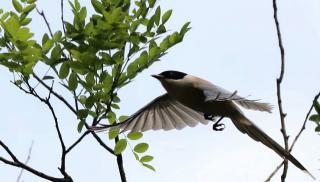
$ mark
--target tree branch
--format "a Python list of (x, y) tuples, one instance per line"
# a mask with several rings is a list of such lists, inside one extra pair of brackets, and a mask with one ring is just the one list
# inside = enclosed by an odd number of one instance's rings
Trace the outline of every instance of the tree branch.
[[(277, 4), (276, 0), (273, 0), (274, 19), (276, 27), (278, 40), (279, 47), (281, 55), (281, 68), (279, 77), (278, 77), (276, 82), (277, 84), (277, 93), (278, 105), (281, 123), (281, 134), (282, 132), (285, 147), (284, 147), (286, 151), (289, 151), (288, 145), (288, 141), (289, 135), (288, 137), (286, 129), (285, 120), (286, 114), (284, 113), (282, 105), (281, 90), (281, 84), (284, 76), (285, 64), (285, 53), (282, 41), (282, 35), (281, 37), (280, 27), (278, 19), (277, 8)], [(284, 182), (285, 182), (286, 177), (288, 168), (288, 161), (286, 158), (284, 161), (284, 165), (283, 172), (281, 177), (281, 181)]]
[(68, 181), (73, 181), (71, 177), (69, 176), (65, 170), (66, 151), (65, 143), (64, 142), (59, 125), (58, 119), (54, 110), (54, 109), (51, 104), (50, 99), (51, 95), (53, 92), (53, 81), (51, 86), (49, 89), (49, 93), (47, 98), (43, 98), (37, 94), (37, 93), (34, 88), (30, 85), (28, 81), (25, 81), (25, 83), (28, 88), (28, 90), (25, 89), (18, 85), (16, 85), (19, 89), (23, 90), (25, 93), (30, 94), (34, 96), (40, 100), (42, 102), (46, 104), (51, 112), (52, 115), (55, 123), (56, 132), (57, 132), (60, 144), (62, 150), (61, 155), (61, 164), (59, 169), (60, 171), (63, 175), (65, 179), (68, 179)]
[(34, 174), (44, 179), (46, 179), (53, 182), (71, 182), (64, 178), (58, 178), (50, 176), (32, 168), (25, 164), (19, 161), (16, 156), (12, 153), (8, 146), (6, 146), (0, 139), (0, 146), (9, 154), (13, 161), (8, 160), (2, 157), (0, 157), (0, 161), (1, 161), (9, 165), (21, 168)]
[[(305, 129), (306, 124), (310, 115), (312, 110), (313, 110), (314, 106), (313, 104), (312, 104), (306, 115), (305, 119), (300, 130), (296, 136), (289, 149), (289, 152), (293, 152), (292, 151), (296, 143)], [(284, 161), (282, 161), (269, 176), (265, 181), (265, 182), (269, 182), (271, 179), (279, 170), (284, 164)], [(320, 96), (320, 92), (315, 96), (314, 100), (317, 100)]]
[(81, 142), (84, 137), (85, 139), (85, 135), (86, 136), (91, 132), (88, 130), (84, 132), (82, 136), (77, 139), (67, 150), (66, 148), (66, 153), (68, 153), (77, 145)]
[[(27, 165), (31, 157), (31, 154), (34, 142), (32, 141), (31, 145), (30, 146), (28, 151), (28, 155), (24, 163), (26, 165)], [(21, 169), (17, 179), (16, 182), (19, 182), (22, 176), (24, 169)]]
[(42, 16), (45, 22), (51, 36), (52, 38), (53, 34), (53, 33), (50, 26), (49, 22), (48, 22), (44, 13), (42, 9), (41, 12), (36, 6), (36, 10), (39, 15)]
[[(122, 154), (118, 154), (117, 157), (117, 161), (118, 169), (120, 174), (121, 182), (127, 182), (125, 173), (123, 165), (123, 161)], [(119, 141), (119, 137), (117, 136), (115, 139), (115, 143), (117, 143)]]

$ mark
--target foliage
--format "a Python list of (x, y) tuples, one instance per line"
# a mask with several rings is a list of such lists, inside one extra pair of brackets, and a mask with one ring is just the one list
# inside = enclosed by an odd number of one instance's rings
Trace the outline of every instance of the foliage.
[(316, 114), (311, 115), (309, 119), (312, 121), (314, 121), (316, 124), (317, 125), (315, 129), (316, 132), (320, 133), (320, 103), (316, 100), (318, 99), (314, 99), (313, 104), (313, 106), (316, 112)]
[[(172, 10), (164, 11), (156, 4), (156, 0), (139, 0), (132, 2), (128, 0), (90, 0), (95, 12), (89, 15), (86, 7), (81, 6), (78, 0), (68, 1), (73, 13), (73, 21), (63, 20), (64, 30), (46, 33), (41, 36), (43, 40), (39, 41), (34, 38), (34, 32), (28, 27), (32, 20), (31, 13), (35, 12), (36, 4), (35, 0), (11, 0), (16, 11), (5, 12), (0, 8), (0, 65), (4, 66), (14, 74), (14, 83), (21, 88), (29, 86), (30, 80), (36, 81), (40, 71), (44, 69), (47, 70), (45, 75), (40, 76), (41, 79), (38, 84), (52, 84), (58, 82), (75, 98), (75, 113), (79, 123), (77, 129), (80, 133), (92, 119), (90, 126), (94, 126), (105, 120), (111, 124), (125, 120), (125, 116), (117, 117), (115, 110), (120, 109), (119, 105), (120, 99), (117, 95), (117, 91), (128, 84), (141, 72), (160, 59), (173, 46), (182, 41), (189, 29), (189, 23), (184, 24), (180, 30), (175, 32), (167, 32), (166, 24), (172, 15)], [(117, 143), (114, 148), (114, 153), (119, 154), (127, 148), (128, 139), (137, 140), (142, 137), (142, 133), (131, 133), (127, 137), (118, 140), (119, 130), (113, 129), (108, 132), (109, 139), (116, 139)], [(148, 155), (138, 156), (147, 151), (149, 145), (145, 143), (138, 143), (134, 148), (133, 152), (137, 160), (145, 167), (154, 170), (152, 166), (146, 163), (154, 158)], [(68, 95), (62, 92), (57, 94), (64, 98)]]

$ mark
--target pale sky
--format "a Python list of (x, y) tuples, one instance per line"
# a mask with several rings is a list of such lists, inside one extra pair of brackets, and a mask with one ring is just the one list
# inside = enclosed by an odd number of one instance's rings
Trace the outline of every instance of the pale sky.
[[(283, 144), (276, 98), (276, 78), (279, 74), (280, 57), (273, 17), (272, 0), (229, 0), (221, 1), (215, 0), (183, 1), (169, 1), (161, 0), (160, 4), (162, 9), (173, 9), (173, 14), (168, 26), (170, 30), (178, 30), (185, 22), (190, 21), (192, 28), (182, 43), (169, 50), (168, 54), (150, 68), (141, 74), (127, 87), (121, 90), (119, 94), (122, 99), (120, 114), (130, 115), (145, 104), (164, 92), (160, 84), (149, 75), (168, 70), (178, 70), (202, 77), (230, 91), (238, 90), (241, 95), (271, 103), (275, 106), (272, 114), (243, 110), (246, 115), (279, 143)], [(238, 131), (229, 120), (225, 118), (226, 129), (221, 132), (211, 131), (212, 124), (206, 126), (202, 125), (178, 131), (151, 131), (144, 133), (144, 137), (141, 141), (149, 143), (151, 149), (146, 153), (156, 157), (151, 163), (158, 171), (153, 172), (141, 166), (134, 158), (130, 150), (124, 151), (124, 165), (128, 182), (166, 182), (210, 182), (214, 181), (225, 182), (236, 181), (240, 182), (257, 181), (264, 181), (281, 161), (277, 154)], [(319, 91), (320, 45), (320, 2), (315, 0), (284, 0), (279, 3), (279, 17), (286, 54), (286, 70), (282, 88), (284, 110), (288, 114), (286, 120), (290, 143), (300, 128), (314, 96)], [(9, 82), (12, 76), (6, 69), (0, 67), (1, 100), (0, 105), (2, 125), (0, 129), (0, 137), (22, 161), (26, 158), (31, 141), (35, 141), (29, 165), (44, 172), (57, 177), (61, 176), (57, 168), (60, 161), (60, 148), (51, 115), (46, 106), (31, 96), (27, 96)], [(76, 182), (97, 181), (120, 182), (115, 158), (100, 147), (92, 137), (88, 137), (67, 157), (67, 170)], [(309, 121), (307, 127), (292, 153), (316, 178), (320, 179), (320, 136), (313, 132), (315, 125)], [(67, 145), (80, 136), (76, 131), (77, 119), (62, 105), (55, 102)], [(44, 10), (54, 30), (60, 28), (60, 19), (59, 1), (38, 2), (40, 9)], [(0, 181), (16, 181), (20, 169), (0, 163)], [(311, 178), (290, 164), (287, 181), (294, 182), (312, 182)], [(38, 38), (47, 30), (42, 20), (38, 16), (32, 24), (32, 28)], [(22, 178), (27, 182), (46, 181), (25, 171)], [(6, 10), (12, 9), (11, 0), (3, 0), (0, 7)], [(272, 181), (280, 181), (280, 173)], [(4, 156), (4, 151), (0, 148), (0, 154)], [(82, 4), (90, 2), (82, 0)], [(112, 146), (114, 141), (108, 142)]]

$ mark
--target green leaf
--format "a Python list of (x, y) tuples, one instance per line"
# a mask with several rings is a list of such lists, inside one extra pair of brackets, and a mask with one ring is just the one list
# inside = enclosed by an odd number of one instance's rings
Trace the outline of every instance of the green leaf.
[(168, 20), (170, 17), (172, 13), (172, 10), (169, 10), (165, 12), (162, 17), (162, 24), (165, 24)]
[(46, 41), (42, 48), (43, 52), (46, 53), (53, 47), (54, 43), (54, 41), (49, 39), (50, 40)]
[(320, 125), (318, 125), (315, 129), (316, 132), (320, 132)]
[(137, 140), (141, 138), (142, 138), (143, 134), (140, 132), (132, 132), (128, 134), (127, 137), (131, 140)]
[(318, 114), (320, 114), (320, 105), (318, 101), (314, 100), (313, 103), (314, 107)]
[(17, 12), (21, 13), (23, 9), (22, 5), (17, 1), (19, 0), (12, 0), (12, 3), (14, 7)]
[(56, 31), (58, 32), (55, 32), (52, 38), (54, 41), (58, 41), (62, 36), (62, 32), (60, 31)]
[(83, 127), (85, 124), (85, 120), (80, 120), (77, 127), (77, 131), (80, 133), (82, 131)]
[(160, 52), (160, 48), (159, 48), (155, 46), (156, 47), (152, 47), (149, 52), (149, 59), (152, 60), (155, 58), (159, 57)]
[(120, 109), (119, 105), (113, 103), (112, 105), (111, 103), (111, 107), (115, 109)]
[(25, 26), (29, 24), (32, 20), (31, 18), (24, 18), (21, 22), (20, 20), (20, 24), (23, 26)]
[(316, 114), (312, 115), (311, 115), (309, 119), (310, 120), (318, 123), (319, 121), (320, 123), (320, 115)]
[(148, 150), (149, 146), (147, 143), (141, 143), (137, 144), (134, 148), (134, 151), (138, 153), (143, 153)]
[(104, 78), (103, 83), (103, 88), (106, 93), (107, 93), (111, 90), (113, 82), (113, 78), (109, 75), (108, 75)]
[(165, 52), (169, 47), (170, 46), (168, 38), (165, 38), (160, 44), (160, 50), (163, 52)]
[(90, 72), (90, 73), (87, 74), (86, 79), (87, 85), (88, 83), (91, 88), (94, 84), (95, 86), (95, 81), (94, 74)]
[(87, 99), (88, 98), (84, 95), (80, 95), (78, 98), (78, 99), (81, 104), (85, 104), (85, 103)]
[(151, 8), (153, 8), (156, 2), (156, 0), (148, 0), (149, 6)]
[(77, 74), (73, 72), (72, 72), (69, 77), (68, 84), (70, 90), (76, 90), (76, 89), (78, 85)]
[(16, 80), (14, 83), (14, 84), (19, 86), (20, 85), (23, 83), (23, 80)]
[(156, 171), (155, 168), (151, 165), (143, 163), (142, 165), (147, 168), (153, 171)]
[(47, 75), (43, 77), (42, 80), (45, 80), (54, 79), (54, 77), (49, 75)]
[(86, 99), (85, 103), (85, 107), (89, 109), (92, 108), (95, 102), (95, 99), (93, 95), (91, 95)]
[(175, 32), (173, 34), (169, 36), (169, 43), (172, 45), (177, 43), (181, 40), (180, 39), (179, 33)]
[(125, 121), (128, 117), (128, 116), (123, 115), (121, 116), (117, 119), (121, 122)]
[(110, 129), (110, 130), (108, 134), (110, 140), (116, 138), (118, 135), (120, 131), (120, 129), (118, 128), (114, 129)]
[(47, 33), (45, 33), (42, 38), (42, 45), (44, 45), (49, 39), (49, 37)]
[(91, 2), (96, 12), (100, 13), (101, 15), (104, 10), (104, 6), (97, 0), (91, 0)]
[(157, 30), (157, 32), (156, 30), (157, 34), (161, 34), (166, 32), (166, 29), (164, 25), (160, 25)]
[(148, 55), (147, 51), (143, 51), (138, 59), (139, 59), (139, 66), (144, 68), (148, 66)]
[(153, 156), (147, 155), (145, 156), (144, 156), (140, 159), (140, 163), (141, 161), (143, 163), (152, 161), (154, 158)]
[(88, 109), (80, 109), (79, 111), (78, 109), (77, 115), (78, 119), (83, 119), (87, 117), (88, 115), (88, 111), (89, 113)]
[(27, 14), (31, 12), (36, 6), (35, 4), (31, 4), (29, 5), (23, 9), (23, 12)]
[(180, 31), (180, 35), (183, 36), (184, 36), (186, 32), (187, 32), (192, 28), (189, 27), (190, 23), (191, 22), (188, 22), (184, 24)]
[(64, 64), (63, 62), (60, 68), (59, 74), (59, 78), (61, 79), (65, 79), (69, 74), (69, 70), (70, 71), (68, 62), (64, 62)]
[(154, 21), (156, 25), (159, 25), (160, 22), (161, 10), (160, 6), (158, 6), (155, 12), (154, 17)]
[(155, 19), (153, 15), (149, 20), (147, 26), (147, 31), (150, 31), (152, 29), (155, 22)]
[(83, 21), (84, 21), (87, 15), (87, 11), (86, 7), (82, 7), (84, 8), (81, 8), (79, 15), (80, 20)]
[(74, 2), (75, 11), (76, 9), (78, 11), (80, 8), (81, 7), (79, 2), (80, 1), (76, 0)]
[(37, 1), (35, 0), (27, 0), (27, 3), (30, 4), (35, 3)]
[(126, 139), (120, 139), (116, 144), (114, 148), (114, 153), (117, 155), (123, 152), (125, 149), (127, 145), (127, 143)]

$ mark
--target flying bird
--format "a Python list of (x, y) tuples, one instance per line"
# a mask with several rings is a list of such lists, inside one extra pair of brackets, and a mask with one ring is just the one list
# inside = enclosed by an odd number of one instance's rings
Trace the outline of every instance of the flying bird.
[[(288, 159), (292, 163), (298, 168), (305, 172), (315, 179), (307, 169), (294, 157), (289, 153), (274, 140), (247, 118), (240, 109), (239, 106), (248, 109), (267, 112), (271, 113), (272, 107), (270, 104), (247, 99), (236, 94), (238, 92), (230, 92), (203, 79), (178, 71), (166, 71), (152, 76), (160, 81), (167, 93), (156, 98), (148, 104), (139, 110), (127, 119), (113, 127), (117, 127), (123, 131), (128, 131), (132, 132), (152, 130), (161, 130), (182, 129), (187, 126), (194, 127), (199, 123), (206, 124), (211, 120), (215, 121), (216, 116), (221, 118), (213, 124), (213, 129), (218, 131), (223, 129), (223, 124), (219, 123), (222, 118), (226, 117), (230, 119), (239, 131), (249, 136), (256, 141), (260, 142), (277, 153), (280, 157)], [(110, 125), (106, 125), (97, 128), (97, 130), (102, 130), (110, 127)]]

